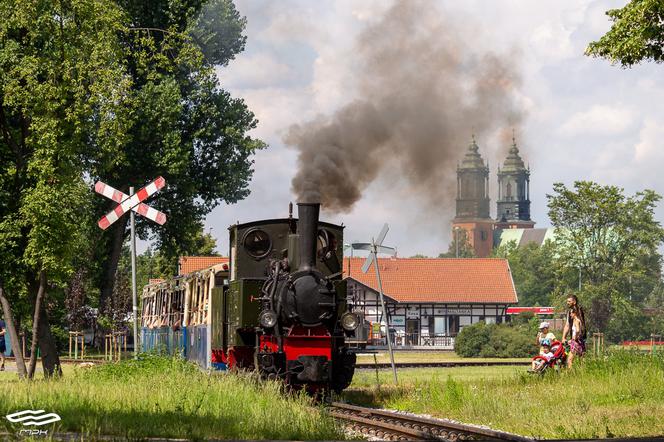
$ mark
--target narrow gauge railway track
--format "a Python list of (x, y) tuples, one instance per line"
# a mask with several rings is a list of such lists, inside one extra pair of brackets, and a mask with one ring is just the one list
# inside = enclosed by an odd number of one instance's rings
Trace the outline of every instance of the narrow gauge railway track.
[(535, 439), (482, 427), (445, 420), (425, 417), (385, 410), (362, 407), (338, 402), (333, 402), (330, 407), (330, 416), (347, 423), (349, 429), (383, 440), (432, 440), (436, 441), (481, 440), (531, 442)]
[[(446, 362), (399, 362), (394, 364), (398, 368), (415, 368), (438, 367), (462, 367), (485, 366), (529, 366), (530, 362), (528, 361), (475, 361), (450, 361)], [(368, 363), (357, 363), (355, 367), (357, 369), (372, 369), (377, 368), (382, 369), (387, 368), (391, 368), (391, 364), (382, 362), (380, 363)]]

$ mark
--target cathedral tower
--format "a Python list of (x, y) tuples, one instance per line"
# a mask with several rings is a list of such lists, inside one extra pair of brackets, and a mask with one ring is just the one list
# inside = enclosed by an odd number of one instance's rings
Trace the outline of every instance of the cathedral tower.
[(498, 168), (498, 194), (497, 207), (496, 228), (533, 228), (535, 224), (530, 217), (530, 190), (529, 185), (530, 169), (526, 168), (513, 137), (513, 143), (506, 158), (502, 169)]
[(458, 237), (459, 231), (463, 230), (470, 245), (473, 249), (476, 257), (486, 257), (490, 255), (493, 243), (493, 221), (490, 216), (489, 181), (489, 168), (480, 155), (478, 146), (473, 135), (472, 141), (461, 163), (457, 168), (457, 183), (456, 216), (453, 222), (453, 239)]
[(490, 200), (488, 195), (489, 177), (489, 167), (484, 162), (479, 152), (479, 148), (473, 136), (472, 141), (462, 162), (457, 168), (457, 188), (456, 211), (456, 218), (473, 219), (483, 219), (490, 218)]

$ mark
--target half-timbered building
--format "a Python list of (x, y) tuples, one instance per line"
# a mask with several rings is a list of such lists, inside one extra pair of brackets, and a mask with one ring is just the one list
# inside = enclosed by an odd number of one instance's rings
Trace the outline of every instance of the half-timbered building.
[(507, 309), (518, 301), (508, 262), (504, 259), (492, 258), (379, 258), (378, 263), (387, 311), (387, 321), (382, 317), (376, 276), (373, 265), (366, 274), (360, 270), (365, 258), (345, 258), (344, 271), (348, 284), (348, 299), (355, 311), (362, 313), (367, 321), (374, 323), (373, 332), (374, 343), (379, 344), (387, 323), (393, 332), (394, 342), (397, 346), (410, 347), (430, 347), (453, 348), (455, 337), (463, 327), (481, 321), (488, 323), (500, 323), (508, 320)]

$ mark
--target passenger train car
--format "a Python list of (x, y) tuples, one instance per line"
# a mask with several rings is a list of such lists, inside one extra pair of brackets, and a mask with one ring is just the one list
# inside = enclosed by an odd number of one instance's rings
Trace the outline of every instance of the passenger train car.
[(349, 350), (346, 340), (352, 338), (362, 319), (348, 310), (346, 303), (346, 283), (342, 280), (343, 226), (318, 221), (320, 204), (298, 204), (299, 219), (292, 218), (292, 205), (288, 218), (265, 220), (233, 225), (229, 228), (230, 250), (228, 265), (222, 264), (145, 287), (142, 298), (142, 347), (144, 351), (158, 349), (181, 354), (205, 368), (227, 369), (232, 368), (257, 370), (266, 377), (283, 379), (288, 385), (305, 388), (310, 391), (332, 390), (341, 391), (350, 384), (354, 372), (355, 354)]

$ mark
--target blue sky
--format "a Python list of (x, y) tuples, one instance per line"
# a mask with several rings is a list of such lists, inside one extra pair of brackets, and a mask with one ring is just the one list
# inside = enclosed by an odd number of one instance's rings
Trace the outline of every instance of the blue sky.
[[(583, 56), (586, 45), (610, 29), (605, 10), (624, 5), (626, 1), (566, 1), (550, 2), (477, 0), (460, 2), (428, 0), (432, 14), (438, 14), (468, 33), (462, 36), (471, 52), (517, 55), (512, 59), (523, 80), (515, 92), (515, 100), (525, 116), (516, 134), (523, 158), (531, 167), (531, 213), (539, 228), (549, 226), (545, 195), (558, 180), (569, 185), (580, 178), (620, 186), (629, 194), (648, 187), (664, 195), (664, 180), (660, 178), (664, 155), (662, 144), (664, 137), (664, 66), (649, 63), (626, 70), (602, 60)], [(296, 202), (290, 184), (295, 172), (297, 152), (284, 145), (283, 137), (291, 125), (304, 123), (319, 116), (331, 114), (357, 97), (360, 65), (355, 54), (357, 36), (393, 6), (391, 1), (352, 1), (242, 0), (235, 3), (247, 20), (247, 49), (225, 68), (217, 69), (221, 85), (237, 97), (242, 97), (261, 122), (253, 134), (269, 143), (269, 148), (256, 154), (252, 194), (239, 204), (217, 206), (206, 219), (206, 226), (218, 240), (220, 252), (228, 252), (227, 227), (234, 222), (286, 216), (289, 201)], [(454, 206), (448, 203), (434, 204), (414, 198), (405, 178), (394, 168), (381, 171), (349, 213), (323, 215), (327, 221), (342, 222), (347, 226), (345, 240), (366, 240), (377, 233), (385, 221), (392, 227), (385, 244), (396, 246), (401, 257), (420, 253), (433, 256), (447, 249)], [(509, 146), (495, 135), (477, 139), (481, 152), (491, 165), (492, 213), (495, 217), (496, 166), (505, 158)], [(463, 156), (467, 143), (458, 145), (458, 159)], [(658, 220), (664, 219), (662, 206), (657, 209)], [(469, 139), (471, 134), (458, 134)]]

